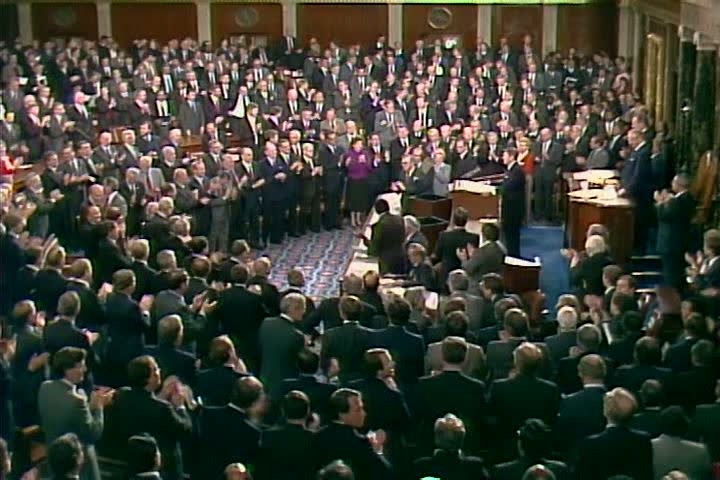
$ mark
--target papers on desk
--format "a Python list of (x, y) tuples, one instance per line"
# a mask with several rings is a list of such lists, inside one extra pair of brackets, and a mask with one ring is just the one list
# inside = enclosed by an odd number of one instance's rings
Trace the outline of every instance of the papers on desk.
[(449, 185), (449, 191), (465, 191), (471, 193), (492, 195), (496, 195), (497, 188), (481, 181), (460, 180), (456, 180)]
[(521, 267), (541, 267), (541, 262), (539, 257), (535, 257), (533, 260), (529, 260), (512, 256), (506, 255), (504, 262), (507, 265)]
[(570, 198), (596, 204), (603, 206), (631, 206), (632, 202), (626, 198), (618, 196), (616, 190), (611, 186), (607, 186), (602, 189), (594, 189), (580, 190), (569, 192), (568, 195)]
[(619, 174), (616, 170), (602, 169), (595, 169), (593, 170), (589, 170), (578, 172), (572, 173), (572, 178), (577, 181), (589, 181), (595, 183), (601, 183), (605, 180), (613, 178), (617, 178)]

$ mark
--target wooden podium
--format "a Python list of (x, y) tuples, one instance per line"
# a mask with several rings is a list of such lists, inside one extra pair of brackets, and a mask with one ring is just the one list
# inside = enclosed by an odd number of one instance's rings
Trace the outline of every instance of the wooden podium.
[(463, 207), (468, 211), (470, 220), (476, 220), (490, 218), (500, 218), (499, 197), (495, 188), (483, 182), (478, 182), (467, 180), (460, 180), (453, 183), (450, 195), (453, 210), (459, 207)]
[(585, 236), (588, 228), (591, 224), (599, 223), (606, 226), (610, 233), (610, 243), (609, 248), (615, 261), (620, 265), (624, 265), (630, 260), (633, 246), (634, 220), (634, 205), (626, 198), (602, 199), (602, 189), (591, 189), (589, 190), (580, 190), (568, 193), (568, 206), (566, 222), (566, 231), (569, 247), (579, 251), (584, 251)]

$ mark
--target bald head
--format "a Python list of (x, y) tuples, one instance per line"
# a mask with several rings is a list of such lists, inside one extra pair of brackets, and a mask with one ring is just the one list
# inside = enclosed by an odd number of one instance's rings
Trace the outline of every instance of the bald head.
[(603, 384), (606, 374), (606, 365), (604, 360), (600, 355), (594, 354), (590, 354), (582, 357), (578, 364), (578, 374), (584, 385), (595, 384)]

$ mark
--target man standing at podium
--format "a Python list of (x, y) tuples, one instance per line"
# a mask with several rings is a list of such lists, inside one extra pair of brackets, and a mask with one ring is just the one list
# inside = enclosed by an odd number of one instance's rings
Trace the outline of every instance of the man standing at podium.
[(513, 148), (509, 148), (503, 151), (503, 162), (508, 169), (501, 187), (502, 191), (501, 221), (504, 240), (508, 255), (515, 257), (520, 257), (520, 232), (524, 216), (525, 200), (525, 176), (522, 168), (517, 161), (517, 151)]

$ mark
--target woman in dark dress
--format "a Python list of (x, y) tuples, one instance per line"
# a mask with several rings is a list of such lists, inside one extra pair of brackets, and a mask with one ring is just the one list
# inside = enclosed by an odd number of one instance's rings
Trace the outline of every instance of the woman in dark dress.
[(345, 155), (344, 162), (347, 169), (348, 180), (346, 198), (346, 207), (350, 211), (351, 219), (351, 225), (354, 227), (361, 227), (363, 223), (364, 218), (370, 207), (371, 202), (369, 186), (369, 177), (374, 167), (371, 156), (365, 148), (361, 139), (355, 139), (352, 144), (349, 152)]

